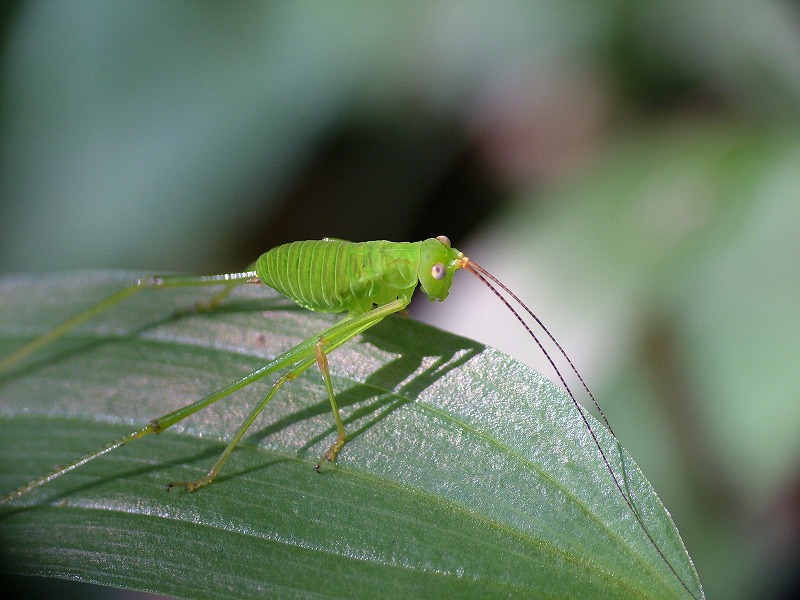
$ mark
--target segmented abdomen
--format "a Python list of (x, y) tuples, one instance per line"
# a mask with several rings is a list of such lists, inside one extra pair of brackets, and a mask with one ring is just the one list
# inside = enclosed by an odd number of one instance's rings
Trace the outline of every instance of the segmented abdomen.
[(322, 312), (348, 312), (363, 313), (375, 304), (382, 304), (403, 295), (410, 296), (417, 284), (417, 268), (419, 261), (419, 244), (380, 241), (357, 243), (334, 239), (293, 242), (276, 247), (261, 255), (256, 264), (257, 274), (264, 283), (286, 295), (305, 308)]

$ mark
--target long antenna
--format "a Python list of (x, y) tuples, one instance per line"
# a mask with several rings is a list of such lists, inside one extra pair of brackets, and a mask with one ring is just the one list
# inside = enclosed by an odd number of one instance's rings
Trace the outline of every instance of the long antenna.
[(524, 302), (504, 284), (480, 265), (465, 257), (463, 261), (463, 266), (481, 280), (510, 311), (522, 325), (537, 345), (550, 364), (582, 419), (586, 428), (590, 434), (617, 489), (651, 544), (663, 561), (690, 596), (696, 600), (697, 598), (666, 557), (647, 528), (639, 512), (635, 507), (631, 498), (625, 492), (601, 445), (588, 419), (551, 355), (538, 337), (505, 296), (497, 289), (496, 285), (520, 306), (537, 324), (559, 351), (587, 393), (600, 415), (605, 426), (616, 440), (616, 436), (605, 415), (585, 381), (566, 352), (536, 314), (531, 311)]

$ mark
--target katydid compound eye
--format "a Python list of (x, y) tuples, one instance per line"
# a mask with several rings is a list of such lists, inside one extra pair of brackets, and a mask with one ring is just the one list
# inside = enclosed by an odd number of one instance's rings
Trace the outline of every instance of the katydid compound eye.
[(436, 237), (436, 239), (447, 247), (451, 247), (451, 242), (448, 237), (441, 235)]
[(446, 274), (446, 269), (442, 263), (437, 263), (432, 266), (431, 271), (431, 275), (434, 279), (439, 280), (443, 280)]

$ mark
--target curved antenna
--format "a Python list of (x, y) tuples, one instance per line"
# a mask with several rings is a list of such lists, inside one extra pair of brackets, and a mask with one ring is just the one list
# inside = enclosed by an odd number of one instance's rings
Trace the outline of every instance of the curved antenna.
[(545, 355), (571, 397), (575, 401), (573, 394), (553, 361), (532, 331), (516, 312), (489, 283), (486, 278), (497, 285), (525, 310), (530, 317), (534, 320), (556, 347), (580, 382), (600, 415), (605, 426), (612, 435), (616, 436), (602, 409), (585, 381), (564, 349), (535, 313), (531, 311), (519, 297), (504, 284), (484, 268), (470, 260), (467, 268), (476, 275), (503, 300), (534, 339)]
[[(631, 497), (625, 491), (599, 442), (598, 438), (587, 417), (550, 353), (546, 349), (540, 339), (503, 294), (492, 284), (495, 284), (521, 307), (537, 324), (556, 347), (580, 382), (600, 414), (604, 425), (616, 440), (616, 437), (606, 417), (585, 381), (566, 352), (536, 314), (531, 311), (524, 302), (505, 285), (488, 271), (465, 256), (461, 264), (479, 279), (511, 312), (522, 325), (537, 345), (550, 364), (579, 414), (602, 458), (604, 464), (621, 496), (631, 511), (642, 530), (660, 557), (690, 596), (696, 600), (697, 598), (684, 581), (662, 551), (647, 528)], [(617, 444), (621, 452), (621, 447), (617, 439)]]

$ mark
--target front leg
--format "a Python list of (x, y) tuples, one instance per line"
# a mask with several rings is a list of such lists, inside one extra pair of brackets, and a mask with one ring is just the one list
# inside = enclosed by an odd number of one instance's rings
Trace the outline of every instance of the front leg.
[(317, 363), (321, 371), (333, 414), (337, 429), (337, 439), (325, 453), (315, 467), (315, 471), (319, 472), (323, 461), (333, 461), (338, 453), (346, 442), (346, 435), (338, 406), (336, 401), (330, 376), (327, 358), (325, 351), (325, 340), (321, 335), (314, 347)]

